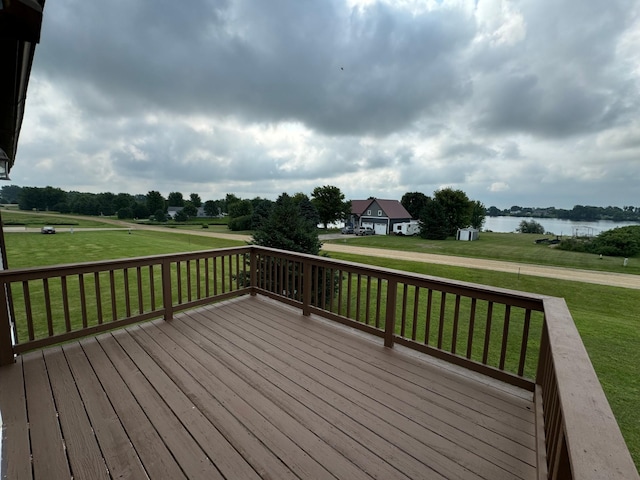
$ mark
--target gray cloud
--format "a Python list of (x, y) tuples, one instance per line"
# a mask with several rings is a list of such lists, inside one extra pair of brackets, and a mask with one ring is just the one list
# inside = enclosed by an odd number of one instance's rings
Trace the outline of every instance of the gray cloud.
[(474, 8), (447, 0), (413, 11), (392, 0), (351, 8), (345, 1), (277, 0), (197, 0), (186, 5), (166, 0), (110, 3), (61, 0), (46, 4), (41, 46), (37, 49), (18, 158), (11, 176), (17, 184), (106, 191), (189, 190), (214, 198), (230, 191), (271, 197), (283, 191), (310, 190), (320, 184), (336, 184), (350, 197), (387, 196), (399, 198), (404, 192), (420, 190), (428, 194), (445, 184), (457, 187), (488, 205), (536, 204), (570, 206), (576, 203), (634, 204), (640, 167), (639, 85), (640, 39), (632, 34), (640, 27), (637, 4), (631, 0), (572, 0), (565, 2), (479, 0)]

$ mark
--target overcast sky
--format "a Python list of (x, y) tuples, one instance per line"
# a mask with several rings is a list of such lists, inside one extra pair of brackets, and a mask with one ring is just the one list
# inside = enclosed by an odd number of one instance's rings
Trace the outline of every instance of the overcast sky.
[(640, 206), (640, 1), (636, 0), (419, 0), (190, 0), (186, 3), (166, 0), (58, 0), (46, 2), (40, 46), (36, 50), (16, 164), (11, 173), (12, 183), (23, 186), (52, 186), (77, 191), (145, 193), (151, 190), (200, 194), (203, 200), (222, 198), (228, 192), (247, 199), (259, 196), (274, 199), (282, 192), (310, 194), (315, 186), (336, 185), (350, 199), (373, 197), (399, 199), (408, 190), (427, 194), (446, 186), (462, 189), (473, 199), (504, 209), (513, 205), (571, 208), (574, 204)]

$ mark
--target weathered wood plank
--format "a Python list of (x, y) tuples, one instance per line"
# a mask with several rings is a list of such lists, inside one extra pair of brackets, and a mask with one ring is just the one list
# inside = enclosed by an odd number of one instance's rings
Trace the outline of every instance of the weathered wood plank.
[(74, 476), (78, 478), (106, 479), (110, 478), (90, 422), (88, 418), (81, 399), (65, 358), (60, 347), (55, 347), (44, 351), (44, 355), (47, 372), (53, 393), (70, 465)]
[(38, 479), (55, 478), (70, 478), (71, 475), (64, 448), (64, 443), (57, 418), (57, 414), (43, 358), (42, 352), (36, 352), (25, 356), (23, 360), (26, 393), (28, 409), (34, 478)]
[(73, 343), (62, 346), (76, 384), (84, 403), (86, 411), (91, 423), (102, 452), (104, 460), (112, 478), (136, 480), (147, 476), (135, 449), (126, 433), (118, 416), (79, 343)]
[[(272, 335), (262, 334), (268, 323), (263, 321), (263, 328), (256, 322), (252, 329), (257, 338), (254, 342), (258, 344), (267, 344), (281, 348), (285, 354), (277, 356), (286, 363), (288, 357), (292, 357), (296, 361), (314, 366), (315, 370), (322, 371), (325, 375), (304, 371), (317, 383), (349, 399), (354, 397), (353, 403), (358, 407), (352, 415), (358, 415), (358, 411), (365, 410), (383, 421), (399, 429), (396, 435), (401, 444), (410, 454), (415, 455), (414, 447), (418, 442), (422, 442), (421, 448), (433, 449), (432, 457), (439, 458), (440, 453), (452, 463), (461, 465), (479, 473), (488, 475), (492, 478), (510, 478), (504, 469), (527, 477), (535, 467), (535, 454), (531, 458), (532, 465), (528, 465), (517, 458), (522, 453), (533, 453), (526, 449), (510, 443), (508, 439), (502, 438), (502, 443), (515, 452), (516, 456), (506, 455), (497, 448), (454, 428), (432, 415), (420, 412), (426, 403), (418, 398), (413, 404), (406, 401), (411, 392), (402, 391), (395, 398), (393, 388), (385, 392), (386, 383), (359, 370), (342, 369), (338, 361), (334, 366), (330, 355), (325, 356), (321, 353), (315, 356), (308, 353), (314, 349), (306, 341), (303, 349), (296, 351), (296, 344), (290, 340), (280, 340), (287, 332), (279, 331)], [(238, 326), (226, 324), (232, 333), (230, 339), (241, 339), (244, 335)], [(441, 410), (437, 416), (457, 418), (451, 413)], [(456, 468), (447, 464), (442, 457), (442, 468)], [(260, 357), (263, 363), (270, 362), (270, 357)], [(494, 467), (485, 457), (498, 464), (499, 468)], [(282, 370), (285, 366), (279, 363), (275, 368)], [(407, 421), (405, 414), (413, 417), (411, 421)], [(217, 334), (224, 335), (220, 330), (216, 329)], [(420, 427), (414, 422), (423, 422)], [(242, 340), (237, 340), (239, 346)]]
[(164, 443), (127, 386), (95, 338), (82, 340), (82, 347), (120, 420), (145, 468), (150, 478), (187, 478), (175, 461), (170, 451)]
[[(193, 334), (195, 338), (189, 338), (185, 344), (184, 329), (173, 329), (170, 337), (180, 345), (184, 345), (208, 371), (207, 389), (253, 432), (256, 436), (281, 458), (300, 478), (334, 478), (326, 468), (336, 467), (331, 463), (340, 463), (338, 458), (332, 458), (329, 464), (324, 465), (315, 460), (309, 451), (326, 450), (314, 434), (300, 429), (287, 413), (274, 408), (271, 403), (242, 378), (230, 372), (228, 364), (220, 362), (217, 358), (202, 350), (202, 343), (207, 341)], [(192, 341), (201, 347), (193, 349)], [(174, 322), (182, 321), (176, 318)], [(166, 328), (172, 325), (166, 324)], [(159, 325), (164, 329), (165, 325)]]
[(166, 322), (159, 322), (156, 328), (153, 322), (143, 328), (129, 328), (130, 334), (155, 360), (206, 417), (216, 426), (243, 457), (261, 475), (284, 480), (298, 478), (287, 466), (242, 424), (240, 420), (225, 408), (214, 395), (215, 390), (205, 388), (211, 380), (209, 371), (192, 356), (194, 349), (187, 351), (175, 343), (173, 336), (169, 336), (160, 329)]
[[(228, 478), (234, 477), (246, 479), (259, 478), (257, 474), (227, 440), (196, 406), (188, 397), (158, 365), (155, 361), (160, 360), (159, 356), (153, 358), (129, 335), (119, 332), (114, 337), (144, 375), (152, 386), (164, 400), (175, 416), (198, 444), (222, 475)], [(216, 470), (211, 478), (220, 476)]]
[(0, 470), (5, 478), (20, 480), (32, 478), (28, 423), (26, 407), (22, 361), (24, 357), (17, 357), (16, 363), (0, 367), (0, 410), (2, 417), (2, 443), (3, 449)]
[[(98, 337), (98, 342), (105, 352), (153, 426), (162, 439), (183, 472), (190, 479), (219, 479), (223, 478), (213, 464), (194, 439), (185, 429), (180, 421), (167, 405), (164, 400), (128, 355), (134, 353), (124, 351), (113, 336), (105, 336)], [(136, 361), (141, 363), (150, 360), (143, 358), (136, 357)], [(127, 335), (124, 331), (118, 331), (113, 334), (117, 336)]]

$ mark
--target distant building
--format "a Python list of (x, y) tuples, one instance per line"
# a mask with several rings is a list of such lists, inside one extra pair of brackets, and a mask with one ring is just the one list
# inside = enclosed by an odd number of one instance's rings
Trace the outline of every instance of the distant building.
[(411, 216), (398, 200), (376, 199), (364, 200), (351, 200), (351, 213), (350, 220), (346, 223), (350, 223), (355, 227), (371, 227), (377, 235), (385, 235), (393, 233), (395, 224), (412, 221)]

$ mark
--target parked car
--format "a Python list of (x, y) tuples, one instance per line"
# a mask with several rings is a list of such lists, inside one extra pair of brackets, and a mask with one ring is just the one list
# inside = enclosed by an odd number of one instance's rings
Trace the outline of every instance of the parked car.
[(370, 227), (359, 227), (355, 230), (355, 234), (359, 236), (374, 235), (374, 230)]
[(344, 234), (354, 234), (354, 228), (351, 226), (347, 226), (343, 228), (342, 227), (341, 233)]
[(44, 234), (55, 234), (56, 232), (54, 227), (52, 226), (44, 226), (43, 228), (42, 226), (41, 233)]

